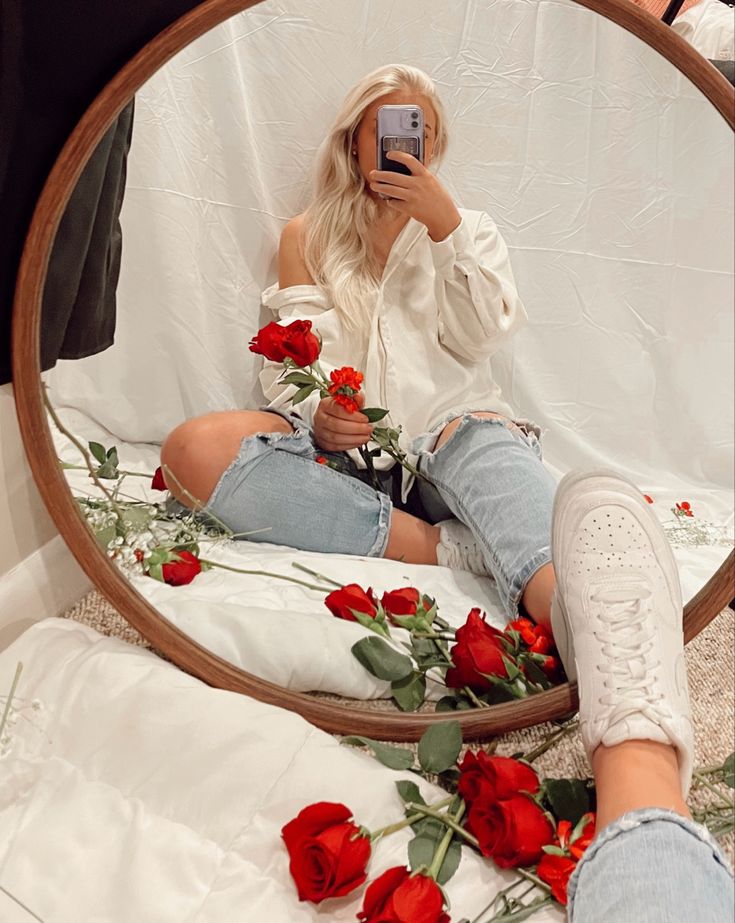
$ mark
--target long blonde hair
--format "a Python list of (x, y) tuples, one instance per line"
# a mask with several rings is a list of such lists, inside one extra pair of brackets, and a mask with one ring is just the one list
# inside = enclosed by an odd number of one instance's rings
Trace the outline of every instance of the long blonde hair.
[(436, 114), (436, 128), (432, 160), (438, 162), (446, 148), (447, 136), (444, 112), (434, 84), (429, 76), (413, 66), (388, 65), (369, 73), (347, 94), (330, 131), (317, 153), (314, 181), (314, 199), (305, 212), (304, 233), (304, 255), (306, 266), (312, 278), (327, 294), (338, 312), (345, 328), (365, 332), (368, 327), (371, 307), (381, 274), (369, 242), (368, 229), (377, 216), (377, 205), (370, 196), (364, 194), (365, 182), (352, 152), (354, 136), (367, 108), (381, 97), (396, 91), (403, 90), (428, 97)]

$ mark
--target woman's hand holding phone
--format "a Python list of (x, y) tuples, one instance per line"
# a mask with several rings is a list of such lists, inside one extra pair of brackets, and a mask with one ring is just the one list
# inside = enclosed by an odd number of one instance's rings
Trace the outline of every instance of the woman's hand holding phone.
[[(372, 436), (372, 426), (363, 414), (348, 411), (329, 396), (320, 401), (315, 412), (313, 424), (315, 443), (326, 451), (346, 451), (366, 444)], [(361, 392), (354, 397), (360, 407), (364, 407), (365, 397)]]
[(402, 163), (412, 172), (410, 176), (389, 171), (374, 170), (369, 173), (370, 189), (390, 198), (389, 205), (396, 210), (411, 217), (425, 225), (433, 241), (440, 241), (447, 237), (461, 223), (461, 217), (450, 195), (434, 174), (429, 171), (421, 162), (411, 155), (400, 151), (390, 151), (385, 156), (389, 159)]

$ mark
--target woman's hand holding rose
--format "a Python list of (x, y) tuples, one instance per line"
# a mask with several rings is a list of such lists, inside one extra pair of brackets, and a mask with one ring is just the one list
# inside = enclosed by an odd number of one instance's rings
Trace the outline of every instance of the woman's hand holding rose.
[[(314, 435), (317, 445), (326, 451), (346, 451), (366, 444), (372, 436), (372, 426), (362, 413), (351, 412), (336, 402), (334, 398), (328, 397), (320, 401), (314, 416)], [(364, 395), (360, 393), (355, 396), (355, 402), (362, 408), (365, 403)]]

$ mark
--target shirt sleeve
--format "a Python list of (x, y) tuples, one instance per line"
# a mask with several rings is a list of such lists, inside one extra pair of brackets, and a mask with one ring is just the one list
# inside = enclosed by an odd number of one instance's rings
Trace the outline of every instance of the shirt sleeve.
[(483, 212), (473, 233), (471, 217), (463, 216), (459, 226), (444, 240), (430, 243), (435, 270), (435, 284), (440, 342), (450, 350), (471, 361), (479, 361), (488, 357), (525, 323), (527, 315), (517, 292), (506, 246), (491, 218)]
[[(334, 369), (342, 365), (343, 343), (342, 326), (339, 316), (319, 287), (312, 285), (296, 285), (281, 289), (274, 285), (264, 291), (262, 298), (263, 305), (276, 315), (277, 322), (286, 325), (296, 320), (311, 320), (314, 331), (318, 333), (322, 341), (319, 363), (327, 375)], [(279, 384), (278, 380), (284, 370), (281, 364), (264, 360), (264, 366), (259, 376), (261, 387), (268, 404), (267, 409), (289, 409), (291, 399), (297, 390), (296, 386)], [(293, 410), (309, 427), (313, 427), (314, 414), (321, 399), (318, 391), (314, 391), (307, 399), (293, 406)]]

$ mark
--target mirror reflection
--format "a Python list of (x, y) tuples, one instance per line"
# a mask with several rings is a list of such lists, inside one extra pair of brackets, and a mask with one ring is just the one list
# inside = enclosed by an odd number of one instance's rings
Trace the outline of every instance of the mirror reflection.
[[(476, 707), (545, 689), (565, 676), (552, 642), (555, 577), (550, 545), (552, 504), (558, 479), (569, 470), (600, 465), (620, 473), (649, 501), (674, 549), (686, 600), (702, 587), (732, 548), (732, 132), (707, 100), (664, 58), (618, 27), (575, 3), (465, 2), (460, 16), (442, 0), (402, 5), (264, 3), (203, 36), (156, 75), (111, 128), (86, 170), (59, 232), (44, 307), (44, 326), (54, 328), (60, 290), (92, 307), (78, 331), (80, 360), (59, 362), (46, 377), (69, 483), (98, 539), (140, 593), (195, 640), (247, 671), (290, 688), (358, 699), (389, 699), (403, 709)], [(85, 208), (95, 214), (90, 234), (74, 234)], [(122, 260), (117, 281), (116, 216), (121, 203)]]

